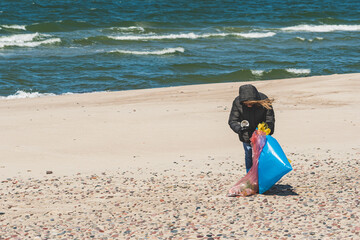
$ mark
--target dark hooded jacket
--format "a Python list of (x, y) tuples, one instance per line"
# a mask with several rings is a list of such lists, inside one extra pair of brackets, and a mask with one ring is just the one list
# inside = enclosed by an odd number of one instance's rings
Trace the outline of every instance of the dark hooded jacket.
[[(271, 131), (270, 135), (274, 133), (275, 122), (275, 118), (273, 109), (269, 110), (261, 106), (255, 105), (251, 107), (247, 107), (243, 102), (249, 100), (261, 100), (269, 98), (264, 94), (258, 91), (253, 85), (248, 84), (240, 86), (239, 91), (239, 96), (234, 99), (232, 107), (229, 118), (228, 123), (233, 131), (239, 135), (240, 141), (247, 143), (250, 143), (250, 139), (252, 135), (259, 123), (266, 122)], [(240, 121), (246, 120), (249, 122), (249, 126), (247, 129), (241, 130)]]

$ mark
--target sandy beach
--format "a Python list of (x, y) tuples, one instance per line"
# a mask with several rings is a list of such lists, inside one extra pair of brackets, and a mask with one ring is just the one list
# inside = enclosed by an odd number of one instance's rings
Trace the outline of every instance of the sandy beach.
[(275, 99), (274, 107), (276, 122), (275, 136), (289, 158), (294, 169), (265, 194), (242, 198), (226, 198), (227, 190), (245, 174), (243, 150), (237, 136), (229, 127), (227, 122), (233, 99), (238, 95), (238, 87), (245, 82), (198, 85), (153, 89), (54, 96), (29, 99), (0, 100), (0, 124), (2, 128), (0, 140), (0, 239), (283, 239), (360, 239), (360, 196), (359, 192), (360, 176), (360, 137), (358, 133), (360, 126), (360, 74), (335, 75), (250, 82), (262, 92)]

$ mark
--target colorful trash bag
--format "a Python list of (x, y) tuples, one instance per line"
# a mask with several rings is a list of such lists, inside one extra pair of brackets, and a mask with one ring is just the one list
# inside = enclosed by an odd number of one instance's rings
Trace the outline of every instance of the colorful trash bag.
[(287, 173), (292, 170), (292, 168), (285, 154), (276, 139), (268, 135), (270, 131), (265, 123), (260, 123), (251, 138), (253, 165), (247, 174), (236, 183), (229, 191), (227, 196), (231, 197), (238, 196), (248, 196), (258, 193), (256, 192), (263, 193), (268, 190)]
[(266, 135), (266, 142), (259, 157), (258, 162), (258, 175), (259, 193), (262, 194), (268, 190), (286, 174), (292, 170), (290, 163), (284, 152), (279, 144), (276, 139), (269, 135)]
[(251, 138), (252, 150), (252, 156), (253, 164), (251, 168), (248, 173), (235, 184), (228, 192), (227, 196), (231, 197), (240, 196), (244, 197), (256, 194), (259, 190), (258, 183), (258, 160), (262, 149), (266, 142), (266, 132), (259, 130), (255, 130)]

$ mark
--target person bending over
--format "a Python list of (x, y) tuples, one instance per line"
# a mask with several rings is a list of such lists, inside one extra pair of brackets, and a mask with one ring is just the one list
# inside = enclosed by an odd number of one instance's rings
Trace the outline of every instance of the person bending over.
[(245, 151), (245, 163), (247, 172), (251, 169), (252, 165), (252, 148), (250, 143), (250, 139), (253, 133), (257, 127), (259, 123), (265, 122), (267, 124), (271, 131), (270, 135), (274, 133), (275, 123), (275, 116), (274, 111), (272, 105), (273, 100), (268, 98), (266, 95), (258, 91), (255, 86), (249, 84), (244, 85), (240, 86), (239, 91), (239, 96), (234, 99), (228, 122), (228, 123), (233, 131), (238, 134), (240, 141), (243, 142), (243, 146)]

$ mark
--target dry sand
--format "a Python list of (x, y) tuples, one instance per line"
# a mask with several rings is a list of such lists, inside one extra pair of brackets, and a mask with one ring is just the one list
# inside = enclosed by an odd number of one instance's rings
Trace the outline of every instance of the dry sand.
[(337, 75), (252, 82), (259, 90), (276, 99), (274, 106), (276, 117), (275, 136), (292, 162), (293, 170), (265, 194), (242, 198), (225, 198), (228, 189), (245, 174), (242, 145), (227, 124), (228, 117), (232, 102), (237, 95), (240, 82), (130, 91), (84, 94), (0, 101), (0, 123), (1, 127), (0, 148), (0, 239), (253, 239), (360, 239), (359, 183), (360, 151), (360, 74)]

